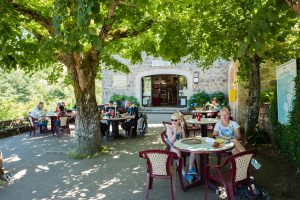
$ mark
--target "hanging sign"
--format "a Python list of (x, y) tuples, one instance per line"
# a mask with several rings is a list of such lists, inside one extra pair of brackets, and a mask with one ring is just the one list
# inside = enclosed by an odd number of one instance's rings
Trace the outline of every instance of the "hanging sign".
[(199, 72), (194, 72), (194, 76), (193, 77), (195, 85), (196, 84), (200, 83), (199, 82)]
[(237, 91), (234, 89), (230, 89), (229, 94), (229, 101), (232, 102), (236, 102), (237, 95)]

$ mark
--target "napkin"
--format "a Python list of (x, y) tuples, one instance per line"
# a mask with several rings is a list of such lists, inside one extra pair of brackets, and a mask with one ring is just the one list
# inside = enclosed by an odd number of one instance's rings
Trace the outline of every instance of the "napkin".
[(205, 139), (206, 144), (207, 143), (209, 143), (213, 144), (215, 141), (215, 139), (207, 137)]

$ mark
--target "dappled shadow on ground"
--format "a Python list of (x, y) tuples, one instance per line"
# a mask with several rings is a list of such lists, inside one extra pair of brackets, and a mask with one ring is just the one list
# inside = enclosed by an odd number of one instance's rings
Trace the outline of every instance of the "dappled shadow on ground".
[[(145, 160), (138, 157), (138, 152), (142, 150), (151, 149), (164, 149), (164, 145), (161, 140), (160, 134), (164, 127), (151, 127), (148, 132), (144, 137), (137, 137), (133, 139), (118, 139), (110, 141), (103, 141), (103, 145), (109, 149), (109, 153), (102, 153), (99, 157), (81, 160), (75, 160), (68, 158), (67, 153), (70, 149), (74, 148), (72, 136), (64, 135), (59, 138), (51, 136), (52, 134), (33, 137), (29, 137), (28, 134), (24, 134), (0, 140), (0, 148), (4, 153), (5, 170), (12, 172), (16, 176), (7, 184), (1, 186), (0, 193), (1, 199), (64, 199), (144, 199), (144, 193), (146, 169), (146, 164)], [(257, 159), (263, 164), (261, 170), (253, 172), (257, 181), (270, 192), (272, 199), (297, 199), (299, 180), (294, 173), (295, 169), (286, 165), (287, 162), (281, 159), (276, 155), (271, 156), (269, 148), (262, 150)], [(171, 190), (169, 180), (154, 180), (153, 190), (150, 193), (150, 199), (171, 199)], [(177, 181), (177, 199), (204, 199), (204, 186), (198, 187), (185, 193), (180, 190), (178, 179)], [(214, 191), (210, 191), (209, 200), (218, 199)], [(277, 160), (281, 160), (280, 164)]]
[[(15, 178), (7, 184), (3, 185), (0, 191), (1, 199), (61, 199), (65, 198), (78, 199), (144, 199), (144, 187), (146, 171), (145, 168), (146, 165), (145, 160), (138, 158), (138, 152), (147, 149), (164, 149), (159, 133), (164, 129), (161, 127), (156, 128), (150, 128), (148, 133), (143, 137), (137, 137), (133, 139), (119, 139), (111, 141), (104, 141), (103, 144), (109, 149), (109, 153), (102, 153), (99, 157), (95, 158), (80, 160), (74, 160), (67, 157), (67, 152), (74, 147), (72, 141), (72, 137), (66, 136), (59, 138), (50, 135), (31, 137), (25, 134), (0, 140), (0, 147), (3, 151), (6, 158), (5, 169), (15, 173)], [(150, 194), (150, 199), (170, 199), (171, 195), (170, 180), (155, 180), (153, 190)], [(188, 198), (191, 199), (198, 199), (204, 197), (204, 187), (197, 188), (186, 193), (181, 192), (177, 179), (177, 193), (178, 199)]]

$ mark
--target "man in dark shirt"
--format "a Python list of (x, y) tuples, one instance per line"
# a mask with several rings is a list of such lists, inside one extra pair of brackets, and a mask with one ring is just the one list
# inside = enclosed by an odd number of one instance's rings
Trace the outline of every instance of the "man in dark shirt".
[[(133, 137), (137, 135), (136, 129), (137, 129), (138, 111), (137, 107), (129, 100), (127, 100), (125, 105), (126, 107), (126, 111), (125, 116), (130, 119), (122, 124), (122, 128), (127, 131), (132, 131), (132, 133), (131, 133)], [(133, 129), (130, 128), (133, 126)]]
[(127, 116), (130, 116), (130, 119), (137, 120), (138, 118), (138, 111), (137, 107), (133, 104), (132, 103), (130, 100), (127, 100), (125, 106), (126, 104), (126, 110)]
[(113, 101), (109, 101), (108, 106), (107, 108), (106, 106), (105, 112), (112, 116), (113, 114), (114, 116), (115, 108), (113, 105)]

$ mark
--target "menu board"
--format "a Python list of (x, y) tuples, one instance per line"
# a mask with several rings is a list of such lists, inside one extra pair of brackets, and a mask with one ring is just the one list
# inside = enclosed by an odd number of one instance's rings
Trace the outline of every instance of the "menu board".
[(143, 96), (151, 96), (151, 77), (144, 77), (143, 80)]
[(276, 67), (277, 88), (277, 99), (278, 117), (278, 121), (283, 124), (287, 124), (289, 120), (289, 116), (291, 111), (292, 111), (292, 104), (295, 98), (295, 82), (294, 80), (297, 75), (297, 64), (296, 59), (294, 59), (281, 65)]

